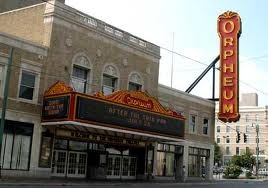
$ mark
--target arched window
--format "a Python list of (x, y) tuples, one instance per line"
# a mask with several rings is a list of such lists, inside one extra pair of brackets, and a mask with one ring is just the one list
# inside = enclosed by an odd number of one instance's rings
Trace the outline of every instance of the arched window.
[(130, 74), (129, 78), (128, 89), (130, 91), (141, 91), (143, 88), (143, 81), (141, 77), (138, 73), (134, 72), (135, 73)]
[(88, 57), (87, 57), (83, 54), (78, 54), (74, 57), (73, 61), (72, 72), (72, 79), (71, 84), (75, 90), (75, 91), (83, 93), (88, 93), (90, 89), (90, 80), (91, 64)]
[(118, 78), (119, 76), (117, 68), (113, 65), (106, 65), (104, 68), (102, 79), (102, 91), (104, 94), (105, 95), (111, 94), (112, 93), (118, 89)]

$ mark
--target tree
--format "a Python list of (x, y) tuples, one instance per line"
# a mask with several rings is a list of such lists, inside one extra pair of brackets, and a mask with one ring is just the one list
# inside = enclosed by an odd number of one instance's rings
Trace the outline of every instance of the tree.
[(222, 152), (220, 147), (215, 141), (214, 146), (214, 164), (216, 164), (217, 162), (218, 165), (221, 164), (222, 160)]

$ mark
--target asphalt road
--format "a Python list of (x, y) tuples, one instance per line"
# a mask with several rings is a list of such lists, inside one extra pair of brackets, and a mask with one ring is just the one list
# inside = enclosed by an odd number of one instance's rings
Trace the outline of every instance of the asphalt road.
[(76, 184), (70, 185), (29, 185), (14, 184), (10, 185), (4, 184), (0, 184), (0, 188), (15, 188), (19, 187), (32, 188), (44, 188), (42, 187), (60, 188), (64, 187), (65, 188), (83, 188), (87, 187), (108, 188), (116, 188), (114, 187), (121, 188), (189, 188), (241, 188), (268, 188), (268, 182), (219, 182), (215, 183), (187, 183), (183, 184), (173, 183), (114, 183), (108, 184), (110, 183), (100, 184), (86, 184), (80, 185)]

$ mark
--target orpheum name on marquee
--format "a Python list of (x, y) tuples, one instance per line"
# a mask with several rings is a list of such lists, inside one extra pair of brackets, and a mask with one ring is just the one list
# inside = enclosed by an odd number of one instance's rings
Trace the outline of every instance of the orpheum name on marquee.
[(239, 113), (239, 75), (238, 52), (239, 37), (241, 33), (241, 23), (240, 16), (234, 12), (228, 11), (218, 17), (218, 32), (220, 39), (220, 76), (219, 109), (218, 118), (224, 122), (234, 122), (238, 121), (240, 116)]

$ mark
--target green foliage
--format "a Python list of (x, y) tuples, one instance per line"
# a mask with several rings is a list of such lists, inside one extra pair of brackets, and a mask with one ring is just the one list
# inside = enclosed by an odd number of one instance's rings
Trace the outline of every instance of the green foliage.
[(252, 176), (251, 170), (253, 166), (255, 163), (255, 159), (251, 153), (247, 151), (246, 153), (240, 156), (241, 155), (234, 155), (231, 160), (226, 169), (224, 172), (224, 177), (227, 178), (233, 179), (238, 178), (242, 171), (241, 168), (246, 168), (244, 169), (250, 170), (246, 172), (246, 177), (249, 178)]
[(222, 160), (222, 154), (220, 146), (215, 142), (214, 145), (214, 164), (217, 164), (215, 163), (220, 164), (221, 164)]
[(224, 172), (224, 178), (231, 179), (237, 179), (241, 173), (242, 172), (241, 167), (234, 164), (230, 163), (226, 168)]

